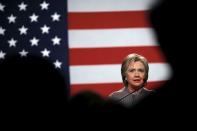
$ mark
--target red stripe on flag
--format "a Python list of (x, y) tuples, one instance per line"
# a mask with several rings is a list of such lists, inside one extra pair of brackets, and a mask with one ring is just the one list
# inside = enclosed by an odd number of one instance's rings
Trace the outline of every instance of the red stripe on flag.
[(121, 63), (123, 58), (129, 54), (132, 53), (137, 53), (142, 55), (146, 57), (148, 61), (152, 63), (165, 62), (165, 58), (161, 52), (159, 48), (159, 46), (145, 46), (141, 47), (122, 47), (104, 48), (77, 48), (69, 49), (70, 58), (70, 65), (85, 65), (104, 64), (117, 64)]
[(150, 23), (147, 20), (148, 12), (146, 11), (124, 11), (120, 12), (84, 12), (82, 13), (78, 12), (76, 13), (72, 12), (68, 13), (68, 28), (71, 29), (89, 29), (108, 28), (121, 28), (138, 27), (142, 28), (143, 27), (150, 27)]
[[(111, 93), (120, 89), (123, 87), (123, 84), (119, 83), (110, 83), (108, 84), (87, 84), (81, 85), (83, 84), (79, 85), (71, 85), (71, 96), (76, 95), (76, 94), (81, 92), (84, 91), (91, 91), (96, 93), (102, 95), (102, 97), (106, 97)], [(147, 87), (147, 89), (157, 89), (163, 85), (166, 81), (156, 81), (154, 82), (148, 82)]]

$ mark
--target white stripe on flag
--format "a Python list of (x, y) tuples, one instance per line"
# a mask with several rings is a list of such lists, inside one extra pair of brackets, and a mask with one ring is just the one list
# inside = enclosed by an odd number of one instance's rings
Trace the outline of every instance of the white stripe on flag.
[[(112, 65), (104, 65), (78, 66), (70, 66), (70, 74), (71, 84), (79, 84), (104, 83), (120, 83), (122, 82), (120, 69), (122, 65), (118, 64), (114, 64)], [(160, 81), (169, 80), (171, 75), (170, 73), (172, 72), (170, 67), (168, 64), (162, 63), (155, 63), (153, 64), (149, 64), (150, 69), (149, 73), (149, 77), (148, 81)]]
[(83, 48), (110, 47), (115, 47), (134, 46), (148, 46), (157, 45), (157, 43), (155, 39), (156, 37), (154, 32), (152, 28), (128, 28), (124, 29), (104, 29), (84, 30), (69, 30), (69, 48)]
[(68, 11), (71, 12), (98, 12), (105, 11), (118, 11), (135, 10), (148, 10), (152, 6), (154, 2), (159, 0), (68, 0)]

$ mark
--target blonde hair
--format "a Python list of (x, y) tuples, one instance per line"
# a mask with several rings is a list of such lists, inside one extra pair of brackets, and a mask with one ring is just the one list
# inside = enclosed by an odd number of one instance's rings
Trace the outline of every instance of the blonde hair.
[(138, 61), (142, 62), (143, 66), (144, 64), (145, 70), (145, 77), (143, 86), (147, 83), (148, 77), (149, 68), (147, 59), (144, 57), (138, 54), (134, 53), (132, 53), (125, 57), (122, 63), (121, 70), (122, 80), (125, 87), (128, 87), (128, 81), (126, 79), (126, 73), (128, 69), (130, 62), (134, 62)]

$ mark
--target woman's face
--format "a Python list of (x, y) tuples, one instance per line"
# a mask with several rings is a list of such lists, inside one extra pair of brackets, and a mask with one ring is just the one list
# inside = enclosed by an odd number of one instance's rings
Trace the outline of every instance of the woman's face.
[(128, 82), (128, 88), (136, 90), (137, 89), (141, 88), (144, 83), (145, 75), (145, 67), (141, 61), (134, 61), (130, 62), (130, 63), (128, 67), (128, 69), (126, 73), (126, 78)]

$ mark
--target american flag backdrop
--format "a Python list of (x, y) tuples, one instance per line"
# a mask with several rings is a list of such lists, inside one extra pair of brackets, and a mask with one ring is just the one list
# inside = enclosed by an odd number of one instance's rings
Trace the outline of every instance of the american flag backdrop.
[(68, 65), (68, 56), (67, 28), (67, 10), (66, 6), (67, 2), (65, 0), (61, 0), (57, 2), (53, 0), (19, 0), (15, 1), (9, 0), (0, 0), (0, 62), (12, 55), (17, 55), (23, 59), (31, 55), (35, 55), (43, 58), (52, 62), (55, 68), (61, 72), (64, 77), (65, 75), (65, 79), (68, 83), (69, 78)]
[(19, 0), (15, 1), (7, 0), (0, 0), (0, 61), (2, 61), (10, 55), (16, 54), (23, 58), (29, 55), (36, 55), (49, 60), (53, 63), (55, 68), (61, 72), (65, 77), (65, 79), (70, 85), (71, 96), (81, 91), (88, 90), (93, 91), (105, 97), (109, 95), (112, 92), (119, 89), (123, 86), (121, 78), (120, 68), (123, 58), (130, 53), (137, 53), (143, 55), (148, 59), (150, 68), (148, 83), (148, 88), (151, 89), (157, 88), (167, 80), (170, 79), (171, 73), (172, 72), (170, 66), (161, 51), (156, 39), (156, 35), (149, 22), (148, 17), (148, 11), (155, 0), (56, 0)]
[(120, 68), (121, 68), (121, 63), (124, 57), (131, 53), (137, 53), (143, 55), (148, 59), (150, 68), (148, 83), (148, 88), (151, 89), (159, 88), (165, 81), (169, 80), (172, 72), (170, 66), (161, 51), (158, 43), (156, 39), (156, 35), (149, 21), (148, 14), (149, 16), (149, 11), (154, 5), (157, 0), (68, 0), (68, 24), (69, 32), (68, 30), (69, 42), (70, 74), (71, 94), (75, 94), (80, 91), (86, 90), (90, 90), (98, 93), (105, 97), (109, 95), (110, 93), (123, 87)]

